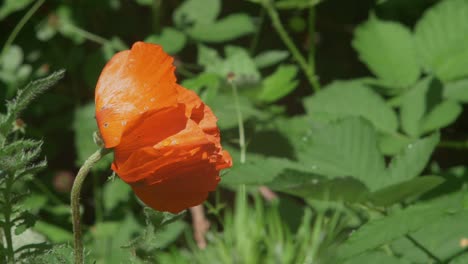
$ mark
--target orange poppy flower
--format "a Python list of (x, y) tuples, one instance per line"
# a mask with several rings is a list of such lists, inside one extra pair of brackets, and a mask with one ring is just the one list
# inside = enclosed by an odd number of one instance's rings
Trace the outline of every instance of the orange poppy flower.
[(117, 53), (106, 65), (99, 78), (95, 94), (97, 123), (106, 148), (114, 148), (114, 160), (112, 168), (120, 178), (130, 185), (138, 197), (146, 204), (156, 210), (176, 213), (201, 203), (206, 199), (209, 192), (215, 190), (218, 183), (220, 170), (232, 166), (232, 161), (228, 152), (222, 150), (219, 130), (216, 124), (217, 120), (210, 108), (204, 104), (195, 93), (178, 85), (174, 73), (173, 58), (166, 54), (159, 45), (137, 42), (128, 50)]

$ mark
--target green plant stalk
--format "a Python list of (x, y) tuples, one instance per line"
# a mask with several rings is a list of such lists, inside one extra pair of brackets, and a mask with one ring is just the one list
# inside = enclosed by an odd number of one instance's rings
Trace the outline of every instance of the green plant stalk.
[(5, 55), (4, 54), (9, 48), (12, 44), (21, 30), (24, 26), (31, 18), (34, 14), (42, 5), (45, 1), (46, 0), (38, 0), (28, 11), (21, 19), (15, 27), (9, 36), (4, 45), (0, 54), (0, 58), (1, 58)]
[(76, 26), (71, 24), (68, 26), (76, 33), (80, 35), (86, 39), (94, 42), (101, 45), (107, 44), (105, 43), (108, 42), (108, 40), (98, 35), (92, 33)]
[(438, 145), (438, 147), (448, 148), (461, 150), (466, 149), (468, 149), (468, 140), (464, 140), (466, 141), (441, 141)]
[(79, 201), (81, 189), (83, 183), (86, 177), (93, 165), (97, 163), (102, 157), (111, 152), (111, 149), (100, 148), (87, 159), (80, 169), (74, 181), (71, 193), (71, 204), (72, 218), (74, 241), (74, 254), (75, 264), (83, 264), (84, 260), (83, 247), (81, 235), (80, 214), (80, 206)]
[(153, 2), (151, 8), (152, 12), (153, 32), (159, 34), (161, 33), (162, 29), (161, 21), (163, 21), (164, 9), (163, 3), (165, 3), (161, 0), (153, 0)]
[(3, 212), (5, 220), (4, 223), (3, 231), (5, 238), (6, 246), (5, 251), (6, 249), (6, 255), (7, 263), (15, 264), (15, 260), (13, 244), (12, 237), (12, 228), (14, 225), (11, 218), (12, 209), (11, 204), (11, 192), (12, 186), (14, 179), (13, 177), (7, 176), (5, 189), (4, 190), (4, 198), (5, 206)]
[(269, 0), (263, 0), (262, 3), (268, 14), (272, 22), (272, 24), (275, 29), (284, 43), (290, 51), (292, 53), (293, 57), (299, 65), (302, 70), (305, 74), (310, 84), (314, 90), (316, 92), (320, 90), (320, 85), (315, 75), (314, 68), (310, 67), (303, 55), (300, 52), (292, 40), (287, 33), (283, 25), (282, 24), (277, 11), (273, 6)]
[(241, 164), (245, 163), (246, 157), (246, 149), (245, 136), (245, 132), (243, 122), (243, 118), (242, 113), (240, 107), (239, 97), (238, 94), (237, 87), (234, 82), (234, 80), (230, 80), (229, 83), (230, 83), (232, 88), (237, 117), (239, 132), (239, 145), (241, 153), (240, 158), (240, 162)]

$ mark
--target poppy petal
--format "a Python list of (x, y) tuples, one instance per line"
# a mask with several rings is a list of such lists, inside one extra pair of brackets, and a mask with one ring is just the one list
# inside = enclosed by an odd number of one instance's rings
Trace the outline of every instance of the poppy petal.
[(147, 146), (152, 146), (171, 136), (176, 134), (186, 128), (187, 118), (185, 115), (185, 105), (179, 104), (175, 107), (169, 107), (158, 109), (154, 109), (144, 113), (136, 118), (130, 121), (123, 133), (120, 144), (115, 147), (115, 162), (117, 166), (124, 163), (132, 153)]
[(134, 118), (144, 112), (157, 108), (161, 108), (173, 105), (177, 103), (176, 79), (174, 72), (173, 59), (163, 51), (161, 47), (156, 45), (140, 42), (136, 42), (130, 51), (124, 51), (117, 54), (107, 63), (100, 76), (96, 88), (95, 96), (96, 106), (96, 115), (98, 126), (106, 148), (112, 148), (119, 144), (126, 123), (130, 122)]

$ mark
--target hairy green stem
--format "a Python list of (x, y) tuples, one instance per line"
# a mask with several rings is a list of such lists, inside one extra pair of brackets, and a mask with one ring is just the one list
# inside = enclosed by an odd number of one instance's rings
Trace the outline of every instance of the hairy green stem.
[(6, 251), (6, 255), (7, 263), (15, 264), (15, 260), (13, 244), (12, 237), (12, 228), (14, 225), (11, 219), (12, 208), (11, 204), (11, 192), (12, 186), (14, 179), (14, 177), (10, 175), (6, 180), (6, 185), (4, 191), (4, 199), (5, 205), (3, 209), (4, 219), (3, 231), (5, 239), (6, 245), (5, 249)]
[(83, 248), (81, 235), (80, 214), (80, 206), (79, 201), (81, 189), (83, 183), (86, 177), (93, 165), (97, 163), (102, 157), (111, 152), (111, 149), (100, 148), (87, 159), (80, 169), (75, 179), (71, 192), (71, 204), (72, 218), (74, 241), (74, 252), (75, 264), (84, 264), (84, 259)]
[(246, 157), (246, 151), (245, 134), (243, 120), (242, 113), (240, 107), (240, 103), (236, 83), (235, 85), (234, 80), (230, 80), (229, 82), (230, 82), (232, 88), (237, 117), (239, 132), (239, 145), (241, 154), (240, 156), (240, 160), (241, 164), (245, 163)]
[(93, 183), (93, 192), (95, 211), (95, 216), (96, 222), (102, 222), (103, 220), (103, 214), (102, 197), (102, 193), (99, 187), (99, 175), (95, 173), (92, 173)]
[(0, 54), (0, 58), (2, 58), (3, 57), (5, 52), (9, 49), (12, 44), (21, 30), (24, 26), (31, 18), (34, 14), (42, 5), (45, 1), (46, 0), (38, 0), (28, 11), (21, 19), (10, 34), (4, 45)]
[(306, 60), (287, 33), (280, 19), (277, 11), (269, 0), (263, 0), (262, 3), (268, 14), (272, 22), (273, 26), (284, 43), (290, 51), (296, 61), (299, 65), (302, 70), (305, 74), (310, 84), (314, 90), (316, 92), (320, 90), (320, 85), (316, 76), (313, 68), (309, 66)]

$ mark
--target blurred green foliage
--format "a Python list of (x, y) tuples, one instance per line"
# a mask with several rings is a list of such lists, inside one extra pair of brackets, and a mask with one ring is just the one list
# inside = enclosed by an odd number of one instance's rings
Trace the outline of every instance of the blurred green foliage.
[[(464, 0), (351, 0), (267, 0), (233, 1), (207, 0), (162, 1), (158, 0), (5, 1), (0, 6), (0, 44), (0, 100), (10, 102), (1, 106), (0, 125), (0, 191), (4, 196), (7, 178), (19, 173), (38, 156), (41, 143), (49, 166), (28, 181), (21, 181), (16, 191), (28, 191), (29, 198), (10, 203), (10, 198), (0, 201), (4, 217), (6, 207), (19, 205), (24, 212), (15, 224), (0, 218), (3, 231), (16, 226), (16, 232), (32, 231), (51, 247), (47, 254), (31, 256), (33, 263), (70, 263), (72, 237), (68, 203), (69, 181), (88, 155), (95, 151), (92, 135), (95, 129), (93, 91), (102, 67), (116, 52), (127, 49), (138, 39), (158, 44), (174, 57), (179, 83), (196, 92), (215, 111), (225, 147), (234, 158), (234, 166), (222, 175), (221, 186), (206, 204), (213, 227), (207, 234), (208, 247), (202, 251), (196, 247), (187, 216), (165, 214), (142, 208), (129, 187), (116, 176), (109, 176), (110, 156), (97, 165), (85, 185), (82, 202), (86, 252), (89, 263), (463, 263), (468, 259), (467, 247), (462, 242), (468, 238), (467, 156), (468, 48), (468, 2)], [(21, 90), (30, 80), (43, 77), (60, 68), (68, 70), (65, 78), (26, 109), (26, 105), (39, 92), (58, 79), (56, 74)], [(239, 124), (237, 110), (241, 112), (247, 152), (245, 162), (241, 162)], [(277, 193), (278, 199), (264, 203), (257, 193), (257, 186), (266, 186)], [(0, 243), (0, 262), (9, 260), (6, 244)], [(22, 125), (13, 128), (20, 112)], [(233, 96), (234, 88), (239, 94), (238, 103)], [(24, 133), (36, 140), (23, 140)], [(26, 237), (27, 243), (34, 244), (34, 238)], [(310, 75), (320, 81), (317, 87)]]

